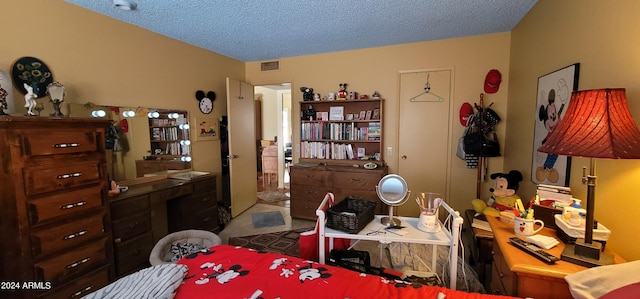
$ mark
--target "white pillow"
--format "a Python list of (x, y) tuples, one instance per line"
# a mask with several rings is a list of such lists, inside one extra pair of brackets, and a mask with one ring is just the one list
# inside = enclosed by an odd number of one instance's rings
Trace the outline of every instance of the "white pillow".
[(578, 299), (587, 298), (635, 298), (630, 296), (636, 296), (640, 291), (640, 260), (618, 264), (602, 266), (592, 268), (568, 275), (565, 278), (569, 286), (570, 291), (574, 298)]
[(94, 292), (87, 295), (82, 299), (113, 298), (121, 298), (125, 299), (132, 298), (165, 298), (170, 299), (174, 297), (176, 289), (181, 285), (184, 277), (188, 271), (188, 266), (179, 264), (163, 264), (144, 269), (121, 278), (114, 282)]

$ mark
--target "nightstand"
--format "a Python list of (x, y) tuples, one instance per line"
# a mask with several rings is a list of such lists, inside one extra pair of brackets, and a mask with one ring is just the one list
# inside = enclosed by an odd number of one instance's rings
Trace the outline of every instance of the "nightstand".
[[(572, 298), (567, 284), (564, 277), (569, 274), (581, 271), (588, 268), (560, 260), (551, 265), (549, 265), (510, 244), (509, 238), (514, 237), (513, 225), (509, 225), (493, 217), (487, 217), (488, 221), (492, 228), (494, 234), (493, 251), (493, 261), (491, 286), (490, 293), (521, 297), (544, 298)], [(565, 244), (561, 242), (556, 246), (546, 251), (559, 258), (564, 249)], [(557, 238), (555, 230), (544, 227), (539, 234)], [(606, 252), (614, 254), (614, 263), (623, 263), (624, 259), (607, 248)]]

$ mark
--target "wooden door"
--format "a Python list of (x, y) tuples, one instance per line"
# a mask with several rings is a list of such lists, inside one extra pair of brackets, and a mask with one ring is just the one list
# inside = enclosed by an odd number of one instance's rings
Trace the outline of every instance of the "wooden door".
[[(453, 69), (434, 69), (405, 72), (400, 73), (399, 117), (398, 154), (398, 172), (407, 182), (412, 193), (410, 203), (412, 202), (418, 192), (435, 192), (443, 194), (446, 201), (449, 178), (451, 125), (450, 117), (452, 106), (452, 87)], [(406, 204), (399, 207), (400, 215), (415, 216), (419, 215), (419, 210), (416, 204)], [(429, 92), (425, 94), (425, 87)]]
[(233, 79), (226, 78), (227, 100), (228, 128), (230, 183), (231, 211), (231, 216), (235, 217), (255, 204), (257, 200), (257, 173), (256, 168), (257, 162), (256, 151), (254, 97), (254, 86), (248, 83)]

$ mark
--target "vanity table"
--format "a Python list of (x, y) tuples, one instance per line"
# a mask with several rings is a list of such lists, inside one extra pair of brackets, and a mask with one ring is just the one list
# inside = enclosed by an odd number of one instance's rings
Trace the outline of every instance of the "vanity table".
[[(166, 175), (162, 175), (135, 180), (136, 184), (128, 185), (128, 191), (109, 199), (113, 236), (116, 276), (120, 277), (148, 266), (148, 260), (150, 252), (159, 239), (172, 232), (188, 229), (196, 229), (212, 231), (218, 231), (218, 220), (216, 175), (206, 174), (183, 179), (175, 179)], [(188, 173), (190, 171), (177, 173)]]
[(450, 221), (445, 225), (439, 221), (438, 223), (440, 227), (439, 231), (432, 233), (423, 232), (417, 229), (418, 218), (408, 217), (397, 217), (402, 223), (408, 233), (402, 236), (387, 232), (383, 234), (375, 234), (370, 232), (383, 231), (385, 226), (381, 224), (381, 219), (389, 215), (375, 215), (374, 219), (370, 222), (361, 230), (356, 235), (325, 227), (325, 205), (327, 205), (329, 198), (326, 196), (316, 211), (319, 223), (319, 263), (325, 263), (325, 238), (329, 238), (329, 249), (333, 249), (333, 238), (342, 238), (354, 240), (363, 240), (376, 241), (382, 244), (387, 244), (396, 242), (429, 245), (433, 246), (433, 252), (431, 269), (437, 269), (437, 246), (447, 246), (451, 248), (449, 255), (450, 286), (451, 290), (456, 288), (459, 242), (460, 232), (463, 220), (453, 209), (443, 202), (440, 207), (446, 211)]

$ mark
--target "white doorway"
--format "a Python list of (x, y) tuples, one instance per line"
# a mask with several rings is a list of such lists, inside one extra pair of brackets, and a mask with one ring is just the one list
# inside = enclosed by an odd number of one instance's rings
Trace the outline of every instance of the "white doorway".
[[(289, 184), (289, 177), (287, 168), (291, 159), (292, 140), (291, 99), (291, 83), (282, 83), (280, 84), (275, 84), (255, 86), (254, 91), (255, 96), (260, 106), (260, 124), (257, 124), (258, 130), (257, 134), (261, 140), (261, 145), (273, 142), (277, 149), (277, 173), (275, 181), (265, 181), (271, 184), (268, 188), (287, 189)], [(265, 179), (263, 174), (263, 181)]]

